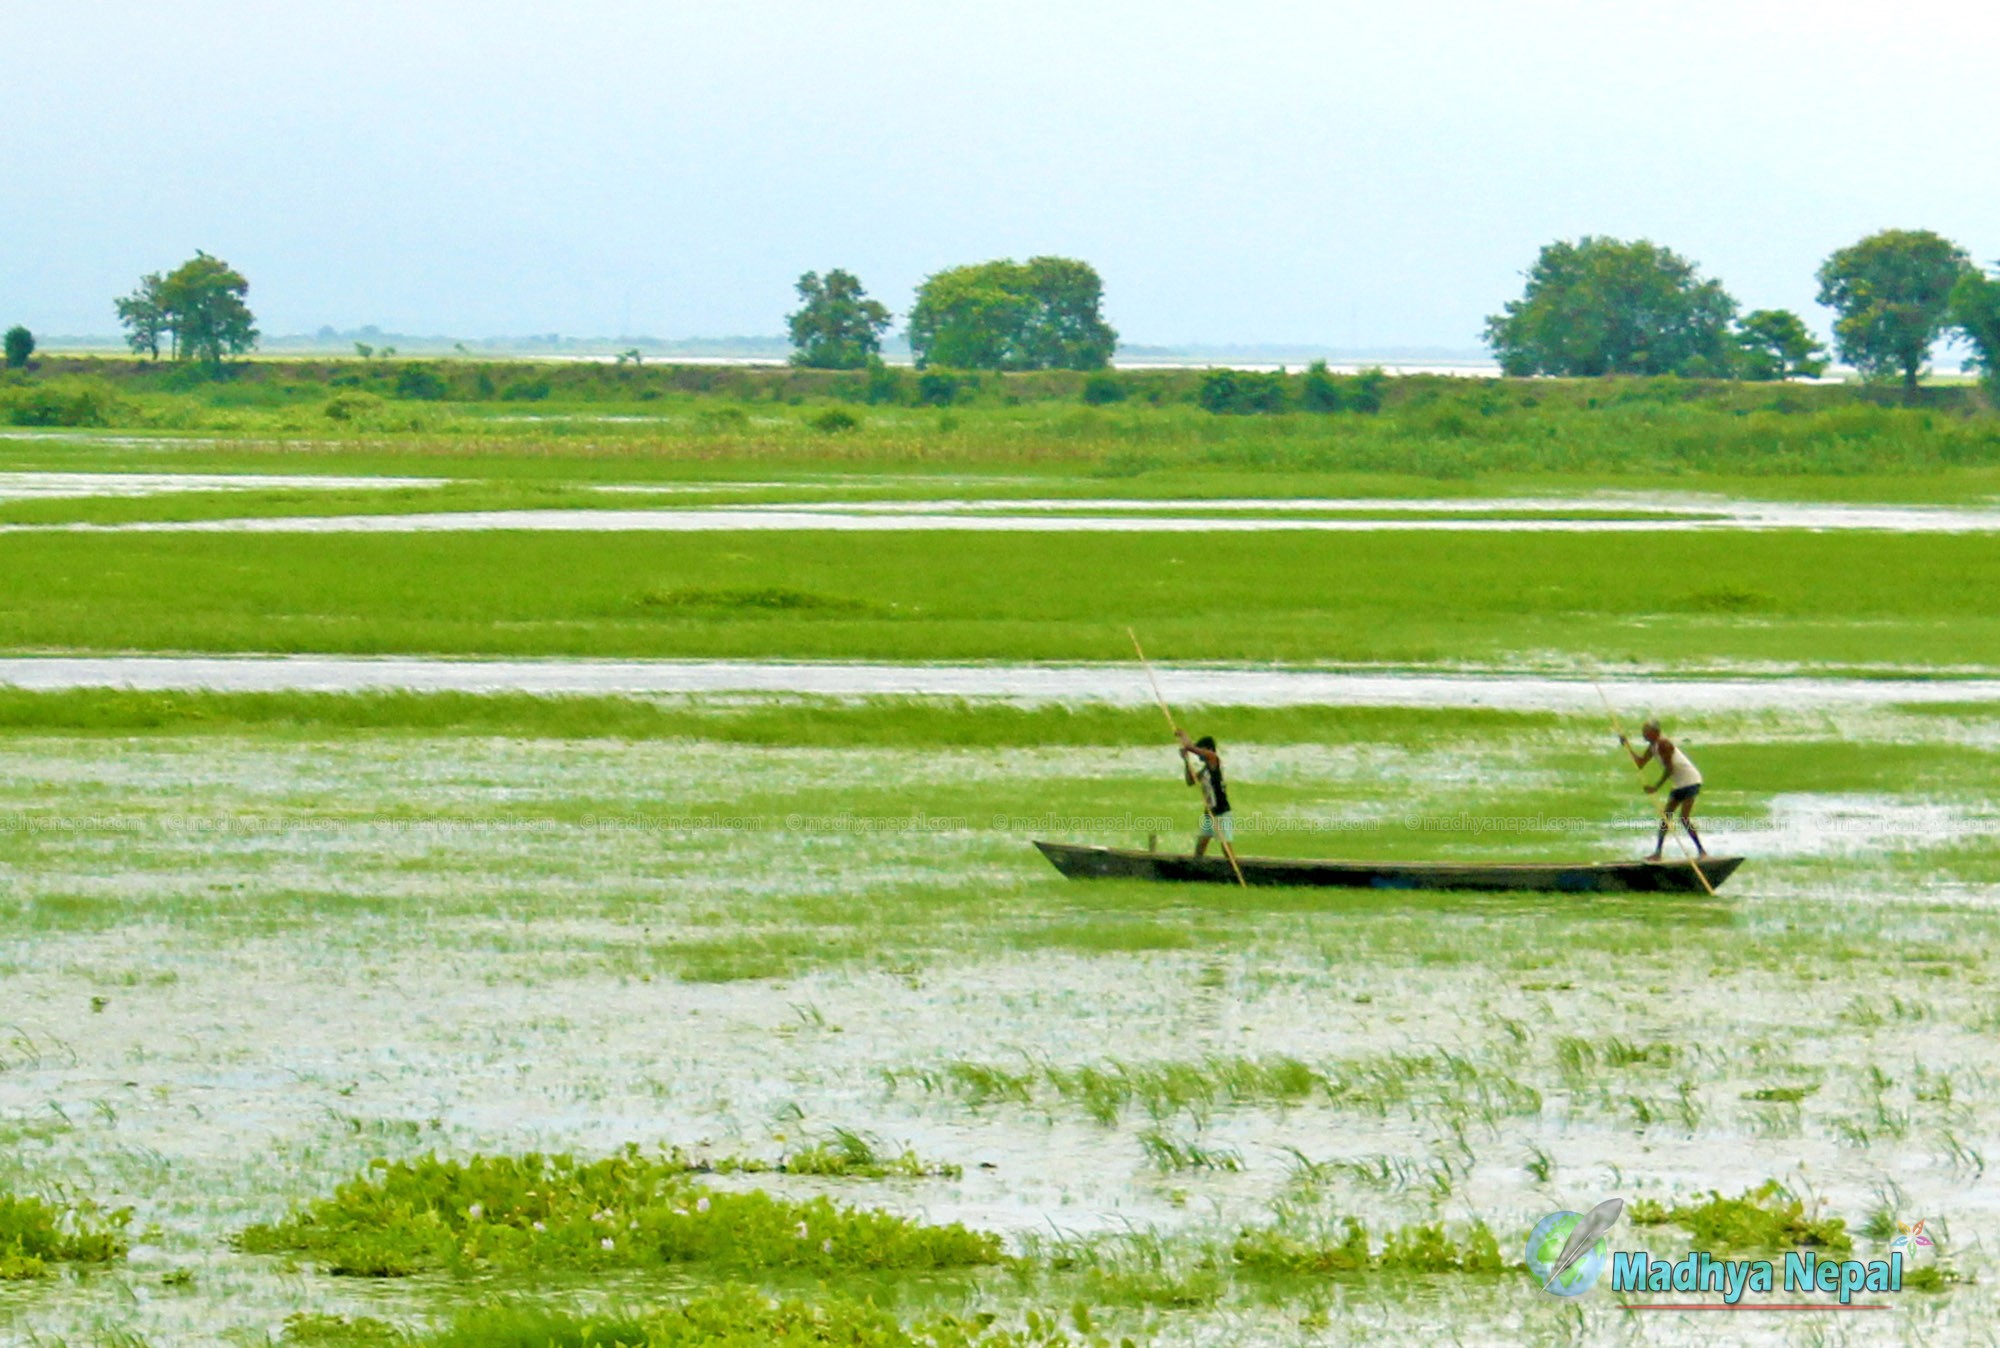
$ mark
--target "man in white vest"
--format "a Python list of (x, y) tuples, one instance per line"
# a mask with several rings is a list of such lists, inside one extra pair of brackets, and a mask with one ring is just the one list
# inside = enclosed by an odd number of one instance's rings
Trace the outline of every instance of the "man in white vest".
[(1659, 781), (1643, 787), (1649, 796), (1671, 781), (1672, 787), (1662, 814), (1654, 852), (1646, 860), (1661, 861), (1664, 843), (1674, 813), (1678, 810), (1682, 827), (1694, 842), (1699, 856), (1707, 855), (1690, 818), (1702, 786), (1702, 775), (1690, 757), (1661, 732), (1661, 725), (1657, 719), (1649, 719), (1642, 727), (1642, 735), (1649, 746), (1643, 754), (1634, 749), (1627, 737), (1620, 735), (1621, 742), (1640, 769), (1657, 756), (1663, 771)]

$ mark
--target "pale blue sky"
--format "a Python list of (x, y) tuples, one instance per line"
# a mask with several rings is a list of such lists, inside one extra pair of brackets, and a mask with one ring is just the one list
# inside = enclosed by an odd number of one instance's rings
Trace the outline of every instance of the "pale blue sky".
[(1621, 2), (1159, 3), (514, 3), (498, 0), (147, 3), (13, 0), (0, 27), (0, 321), (65, 333), (113, 331), (110, 298), (202, 247), (241, 267), (267, 333), (376, 324), (415, 333), (615, 335), (622, 326), (662, 337), (780, 332), (798, 272), (846, 265), (900, 315), (922, 275), (951, 264), (1052, 251), (1092, 260), (1106, 278), (1108, 315), (1129, 341), (1471, 346), (1545, 240), (1591, 232), (1650, 237), (1684, 252), (1750, 306), (1791, 306), (1822, 327), (1810, 275), (1826, 252), (1882, 226), (1937, 228), (1988, 261), (2000, 255), (2000, 183), (1990, 142), (2000, 105), (2000, 18), (1989, 4)]

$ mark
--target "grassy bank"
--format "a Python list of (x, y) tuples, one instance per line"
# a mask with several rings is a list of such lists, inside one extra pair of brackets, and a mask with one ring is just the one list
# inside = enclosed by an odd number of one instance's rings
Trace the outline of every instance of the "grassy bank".
[(0, 565), (12, 582), (0, 611), (0, 647), (10, 650), (400, 652), (512, 655), (887, 659), (1126, 659), (1125, 624), (1137, 624), (1160, 659), (1421, 662), (1545, 657), (1573, 667), (1583, 661), (1990, 664), (2000, 660), (2000, 552), (1979, 536), (1814, 534), (1242, 534), (1230, 536), (930, 534), (493, 534), (385, 536), (14, 535), (0, 538)]
[(686, 464), (1060, 467), (1119, 480), (1184, 471), (1395, 474), (1456, 483), (1499, 474), (1589, 474), (1642, 479), (1720, 473), (1764, 477), (1951, 474), (2000, 468), (2000, 425), (1970, 388), (1931, 389), (1913, 406), (1872, 387), (1711, 384), (1679, 380), (1527, 381), (1410, 377), (1386, 381), (1372, 410), (1216, 416), (1193, 402), (1200, 372), (1142, 372), (1115, 376), (1126, 396), (1098, 406), (1082, 402), (1077, 375), (952, 376), (950, 397), (929, 398), (915, 375), (875, 402), (859, 376), (740, 369), (544, 370), (547, 398), (507, 398), (504, 381), (480, 396), (476, 380), (497, 378), (476, 363), (443, 369), (440, 397), (398, 396), (398, 368), (253, 366), (233, 383), (168, 388), (175, 376), (103, 366), (101, 373), (45, 373), (0, 389), (0, 419), (28, 426), (129, 429), (171, 436), (227, 436), (266, 440), (287, 453), (368, 444), (386, 457), (453, 460), (493, 453)]

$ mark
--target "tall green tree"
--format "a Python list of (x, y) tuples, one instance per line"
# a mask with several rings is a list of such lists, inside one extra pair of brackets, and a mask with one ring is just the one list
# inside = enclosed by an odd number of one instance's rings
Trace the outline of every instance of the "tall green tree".
[(1574, 242), (1558, 241), (1545, 246), (1528, 274), (1524, 296), (1488, 319), (1484, 336), (1507, 374), (1586, 376), (1610, 374), (1661, 374), (1716, 375), (1726, 371), (1730, 349), (1728, 328), (1738, 306), (1717, 281), (1701, 279), (1695, 266), (1670, 250), (1642, 239), (1630, 242), (1588, 235)]
[(803, 307), (787, 317), (795, 364), (812, 368), (861, 369), (879, 354), (881, 333), (891, 324), (891, 313), (883, 304), (868, 297), (860, 281), (846, 270), (832, 269), (823, 279), (815, 272), (806, 272), (795, 285)]
[(1869, 377), (1885, 377), (1900, 371), (1906, 392), (1913, 394), (1933, 343), (1946, 324), (1953, 288), (1972, 267), (1967, 252), (1930, 230), (1884, 230), (1830, 255), (1820, 267), (1818, 302), (1836, 311), (1835, 338), (1839, 355)]
[(154, 361), (159, 360), (161, 341), (171, 332), (162, 300), (163, 280), (157, 272), (142, 277), (138, 286), (132, 294), (115, 300), (114, 304), (120, 323), (126, 330), (126, 341), (136, 354), (148, 355)]
[(1989, 395), (2000, 401), (2000, 275), (1990, 276), (1975, 268), (1969, 268), (1955, 285), (1952, 292), (1949, 316), (1951, 322), (1974, 347), (1976, 363), (1981, 368)]
[(4, 363), (7, 368), (20, 369), (26, 366), (35, 349), (35, 340), (30, 330), (21, 325), (15, 325), (7, 330), (0, 342), (4, 342)]
[(920, 287), (909, 320), (910, 343), (918, 365), (1001, 370), (1063, 369), (1092, 370), (1108, 368), (1118, 336), (1102, 316), (1102, 281), (1090, 263), (1044, 255), (1020, 264), (1008, 259), (948, 269), (930, 276)]
[(1744, 378), (1752, 380), (1780, 380), (1797, 376), (1814, 377), (1825, 371), (1827, 362), (1823, 357), (1823, 349), (1799, 316), (1787, 310), (1757, 310), (1746, 315), (1738, 322), (1734, 337), (1737, 348), (1736, 371)]
[(259, 335), (245, 300), (249, 287), (248, 280), (222, 260), (201, 251), (163, 279), (160, 292), (161, 307), (174, 334), (177, 357), (201, 361), (219, 375), (224, 355), (241, 354), (253, 348)]

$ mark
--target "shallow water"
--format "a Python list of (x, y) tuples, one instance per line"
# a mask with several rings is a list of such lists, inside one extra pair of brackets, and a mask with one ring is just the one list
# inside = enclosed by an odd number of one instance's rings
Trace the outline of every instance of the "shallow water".
[[(651, 509), (537, 509), (282, 517), (0, 526), (0, 531), (299, 533), (419, 533), (509, 530), (547, 532), (909, 531), (1182, 533), (1442, 531), (1446, 532), (1867, 531), (1910, 533), (1982, 533), (2000, 530), (2000, 509), (1746, 501), (1711, 497), (1659, 498), (1622, 494), (1572, 498), (1464, 499), (1285, 498), (1204, 500), (970, 499), (927, 501), (824, 502)], [(718, 490), (683, 486), (667, 488), (612, 486), (600, 490)], [(371, 479), (379, 485), (409, 485), (402, 480)], [(1417, 518), (1439, 512), (1451, 518)]]
[[(1131, 665), (1041, 664), (932, 665), (825, 662), (628, 660), (462, 660), (413, 657), (242, 656), (0, 657), (0, 685), (34, 689), (103, 688), (244, 692), (405, 690), (558, 694), (632, 694), (757, 693), (840, 697), (903, 696), (1004, 699), (1025, 704), (1088, 703), (1134, 706), (1152, 703), (1152, 689)], [(1602, 709), (1598, 687), (1585, 680), (1512, 674), (1354, 673), (1301, 669), (1156, 665), (1162, 692), (1175, 704), (1223, 706), (1382, 706), (1584, 712)], [(1818, 710), (2000, 701), (2000, 678), (1951, 678), (1675, 677), (1663, 674), (1635, 682), (1607, 675), (1601, 687), (1616, 705), (1675, 707), (1687, 712)]]
[[(370, 1156), (538, 1148), (596, 1154), (632, 1140), (769, 1156), (839, 1125), (966, 1166), (964, 1179), (870, 1184), (761, 1178), (760, 1182), (1007, 1232), (1233, 1232), (1291, 1186), (1294, 1156), (1449, 1171), (1448, 1189), (1338, 1177), (1326, 1202), (1377, 1224), (1482, 1215), (1504, 1233), (1605, 1194), (1666, 1197), (1785, 1179), (1858, 1223), (1893, 1182), (1905, 1213), (1943, 1219), (1980, 1284), (1897, 1311), (1896, 1328), (1951, 1342), (1994, 1310), (1979, 1234), (2000, 1220), (2000, 1200), (1945, 1139), (1993, 1155), (2000, 1073), (1985, 990), (2000, 953), (2000, 904), (1896, 863), (1937, 864), (1963, 823), (1991, 831), (1992, 801), (1979, 796), (1791, 793), (1734, 802), (1738, 820), (1783, 828), (1792, 845), (1742, 873), (1728, 906), (1236, 895), (1064, 883), (1008, 829), (977, 819), (939, 834), (660, 824), (660, 817), (1003, 806), (1188, 809), (1152, 750), (823, 750), (362, 736), (303, 743), (252, 738), (0, 739), (0, 894), (24, 901), (0, 960), (9, 1009), (0, 1043), (0, 1176), (134, 1204), (149, 1235), (125, 1270), (83, 1281), (0, 1291), (0, 1336), (125, 1324), (163, 1343), (212, 1343), (300, 1308), (421, 1318), (482, 1288), (332, 1279), (229, 1253), (227, 1235), (352, 1176)], [(1028, 1104), (981, 1104), (919, 1080), (956, 1061), (1025, 1069), (1285, 1054), (1312, 1063), (1362, 1063), (1441, 1050), (1463, 1066), (1375, 1107), (1216, 1105), (1151, 1114), (1136, 1102), (1108, 1125), (1044, 1089)], [(1238, 789), (1385, 809), (1491, 811), (1562, 780), (1547, 745), (1475, 733), (1427, 745), (1246, 745)], [(1165, 1342), (1523, 1342), (1556, 1324), (1530, 1288), (1341, 1292), (1328, 1331), (1299, 1332), (1297, 1306), (1166, 1315)], [(797, 967), (736, 981), (684, 981), (655, 951), (760, 931), (804, 941)], [(1138, 1140), (1153, 1128), (1239, 1154), (1242, 1171), (1160, 1173)], [(1189, 934), (1185, 948), (1022, 946), (1023, 939), (1087, 926)], [(1600, 1053), (1613, 1042), (1674, 1047), (1662, 1065), (1560, 1067), (1569, 1042)], [(1601, 1292), (1577, 1332), (1592, 1340), (1631, 1334)], [(1707, 1342), (1712, 1326), (1658, 1323), (1646, 1341)], [(1510, 1081), (1541, 1092), (1536, 1109), (1491, 1107)], [(169, 1295), (156, 1280), (172, 1266), (197, 1269), (196, 1291)], [(1757, 1089), (1811, 1085), (1798, 1106), (1758, 1104)], [(1813, 831), (1817, 821), (1874, 817), (1875, 832)], [(1824, 726), (1777, 719), (1758, 733), (1806, 738)], [(853, 930), (877, 953), (827, 956)], [(1538, 1151), (1555, 1164), (1547, 1183), (1526, 1170)]]
[(408, 477), (251, 474), (39, 472), (0, 472), (0, 501), (113, 497), (146, 497), (179, 492), (396, 489), (445, 485), (445, 479)]
[(3, 525), (0, 532), (344, 533), (549, 532), (957, 532), (1220, 533), (1294, 531), (1317, 532), (1504, 532), (1620, 533), (1672, 531), (1871, 530), (1911, 533), (1979, 533), (2000, 530), (2000, 512), (1819, 507), (1680, 518), (1614, 519), (1548, 516), (1521, 516), (1487, 519), (1428, 519), (1328, 517), (1253, 518), (1127, 514), (872, 512), (841, 506), (776, 508), (743, 506), (669, 510), (575, 509), (471, 510), (462, 512), (244, 518), (99, 524)]

